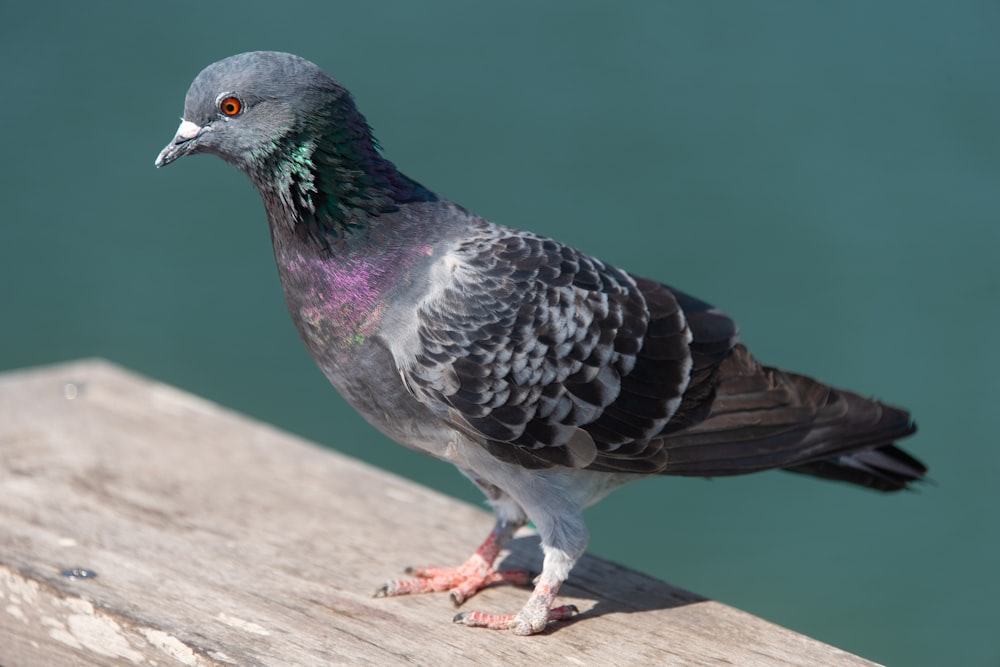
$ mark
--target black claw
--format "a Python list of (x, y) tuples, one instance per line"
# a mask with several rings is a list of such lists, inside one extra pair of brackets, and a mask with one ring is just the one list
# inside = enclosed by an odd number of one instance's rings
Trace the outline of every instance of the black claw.
[(388, 597), (388, 584), (380, 586), (374, 593), (372, 597), (375, 598)]
[(460, 612), (453, 617), (453, 623), (464, 623), (466, 615), (466, 612)]

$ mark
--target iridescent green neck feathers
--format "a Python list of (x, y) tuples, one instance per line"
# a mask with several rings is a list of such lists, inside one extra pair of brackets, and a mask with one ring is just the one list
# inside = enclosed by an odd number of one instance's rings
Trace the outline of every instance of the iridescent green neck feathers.
[(337, 99), (322, 112), (309, 117), (301, 128), (270, 142), (251, 158), (250, 177), (261, 192), (273, 220), (283, 220), (294, 227), (294, 233), (325, 246), (364, 226), (373, 218), (397, 211), (401, 205), (414, 202), (436, 201), (437, 197), (424, 187), (399, 172), (394, 165), (382, 156), (365, 120), (354, 108), (350, 100)]

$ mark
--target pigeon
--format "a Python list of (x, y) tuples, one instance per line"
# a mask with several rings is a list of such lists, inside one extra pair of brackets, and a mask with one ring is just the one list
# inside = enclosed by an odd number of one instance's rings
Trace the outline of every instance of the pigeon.
[[(193, 153), (215, 154), (244, 172), (262, 196), (287, 307), (305, 346), (329, 381), (368, 422), (403, 445), (454, 464), (483, 491), (496, 515), (487, 540), (459, 567), (410, 569), (411, 579), (386, 582), (376, 596), (448, 591), (457, 606), (484, 587), (499, 583), (534, 585), (526, 604), (513, 615), (466, 611), (454, 617), (456, 623), (531, 635), (579, 612), (571, 605), (555, 605), (557, 593), (589, 541), (582, 511), (621, 485), (652, 475), (717, 477), (780, 469), (888, 492), (905, 489), (926, 475), (926, 466), (894, 444), (917, 430), (907, 411), (758, 362), (739, 341), (734, 320), (712, 305), (656, 280), (639, 277), (553, 239), (486, 221), (403, 174), (384, 155), (348, 90), (312, 62), (284, 52), (249, 52), (213, 63), (198, 74), (187, 92), (182, 123), (154, 163), (159, 168)], [(544, 561), (539, 575), (498, 569), (498, 558), (517, 530), (531, 521), (539, 534)]]

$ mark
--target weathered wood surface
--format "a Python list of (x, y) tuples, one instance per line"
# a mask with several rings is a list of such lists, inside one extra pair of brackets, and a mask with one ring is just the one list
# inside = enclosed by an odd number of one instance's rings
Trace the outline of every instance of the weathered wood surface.
[[(448, 564), (461, 562), (487, 533), (492, 520), (482, 511), (304, 441), (166, 385), (145, 379), (105, 361), (88, 360), (0, 375), (0, 664), (5, 666), (107, 664), (175, 665), (474, 664), (864, 665), (872, 663), (727, 606), (707, 600), (594, 557), (585, 557), (573, 572), (561, 598), (580, 607), (581, 615), (544, 635), (525, 638), (451, 624), (452, 606), (446, 594), (373, 600), (372, 591), (408, 564)], [(525, 590), (502, 586), (479, 593), (466, 607), (501, 612), (516, 611), (528, 596)], [(513, 544), (508, 564), (539, 568), (538, 539), (527, 533)], [(95, 578), (72, 578), (60, 574), (71, 567), (96, 571)]]

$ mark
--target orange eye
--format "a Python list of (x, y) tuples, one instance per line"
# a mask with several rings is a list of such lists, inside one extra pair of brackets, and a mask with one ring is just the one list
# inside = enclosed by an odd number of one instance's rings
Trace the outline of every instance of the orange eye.
[(229, 96), (222, 99), (219, 103), (219, 108), (222, 113), (229, 117), (237, 116), (242, 110), (242, 103), (236, 96)]

